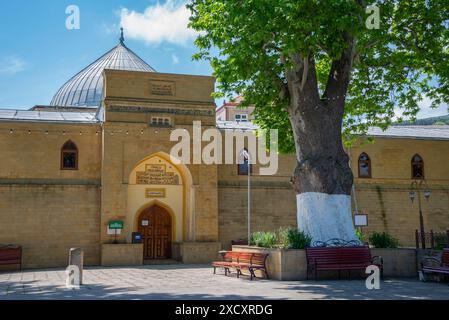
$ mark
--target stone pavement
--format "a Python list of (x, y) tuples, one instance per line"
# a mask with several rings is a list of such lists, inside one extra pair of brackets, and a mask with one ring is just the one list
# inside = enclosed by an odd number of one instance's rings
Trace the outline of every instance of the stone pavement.
[(381, 283), (381, 290), (366, 290), (364, 280), (347, 280), (331, 281), (327, 280), (311, 281), (284, 281), (264, 280), (258, 279), (250, 282), (246, 276), (239, 279), (234, 276), (227, 277), (220, 271), (213, 275), (211, 267), (202, 265), (179, 265), (150, 265), (138, 267), (117, 267), (111, 268), (97, 267), (85, 268), (84, 273), (84, 285), (78, 290), (65, 288), (65, 270), (33, 270), (9, 273), (0, 273), (0, 300), (34, 299), (389, 299), (449, 299), (449, 287), (448, 283), (420, 282), (414, 279), (388, 279)]

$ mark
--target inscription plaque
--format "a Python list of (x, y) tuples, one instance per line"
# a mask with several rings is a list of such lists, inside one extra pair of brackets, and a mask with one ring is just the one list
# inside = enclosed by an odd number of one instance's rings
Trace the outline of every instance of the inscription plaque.
[(175, 82), (161, 81), (156, 81), (152, 80), (154, 81), (150, 81), (150, 91), (151, 95), (168, 96), (175, 96)]
[(136, 184), (145, 184), (166, 185), (179, 185), (179, 177), (177, 173), (171, 172), (166, 172), (166, 164), (147, 164), (144, 172), (136, 172)]
[(145, 191), (145, 197), (148, 198), (165, 198), (166, 196), (166, 191), (167, 190), (163, 189), (147, 188)]

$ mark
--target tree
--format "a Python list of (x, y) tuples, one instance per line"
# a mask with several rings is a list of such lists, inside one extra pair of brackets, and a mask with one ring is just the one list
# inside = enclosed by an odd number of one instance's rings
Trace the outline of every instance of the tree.
[(356, 135), (365, 133), (369, 126), (388, 127), (400, 110), (403, 118), (413, 118), (419, 110), (418, 102), (426, 96), (435, 106), (449, 101), (449, 33), (448, 29), (449, 3), (445, 0), (387, 0), (375, 2), (370, 0), (255, 0), (238, 1), (216, 0), (193, 0), (187, 5), (192, 14), (189, 26), (200, 32), (196, 41), (199, 51), (193, 58), (209, 60), (214, 70), (220, 92), (229, 96), (236, 93), (244, 95), (246, 103), (254, 104), (256, 116), (262, 128), (279, 128), (282, 150), (296, 150), (297, 165), (292, 175), (291, 183), (297, 194), (298, 227), (312, 236), (314, 240), (326, 240), (330, 238), (356, 239), (352, 224), (350, 196), (353, 178), (343, 140), (349, 141)]

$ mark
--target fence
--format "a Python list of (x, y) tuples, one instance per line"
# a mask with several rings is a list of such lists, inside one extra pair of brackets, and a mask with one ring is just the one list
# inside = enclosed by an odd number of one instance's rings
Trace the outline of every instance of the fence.
[[(438, 249), (440, 250), (444, 248), (449, 248), (449, 229), (445, 232), (435, 232), (432, 230), (429, 232), (425, 232), (424, 234), (425, 244), (425, 248), (434, 249)], [(421, 233), (417, 230), (415, 230), (415, 235), (416, 247), (417, 249), (422, 248), (422, 240)]]

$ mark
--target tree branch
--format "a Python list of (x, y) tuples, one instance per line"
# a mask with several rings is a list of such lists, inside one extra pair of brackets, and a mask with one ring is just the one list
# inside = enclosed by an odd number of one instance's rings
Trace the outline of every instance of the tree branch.
[(342, 99), (345, 97), (348, 87), (352, 70), (352, 67), (356, 51), (355, 49), (356, 45), (356, 40), (354, 37), (346, 35), (348, 47), (344, 51), (341, 56), (339, 60), (333, 60), (332, 63), (323, 97), (329, 100)]
[(318, 84), (314, 57), (312, 53), (306, 56), (296, 53), (289, 56), (292, 66), (286, 68), (285, 73), (291, 98), (295, 100), (295, 105), (311, 106), (319, 101), (319, 97)]

